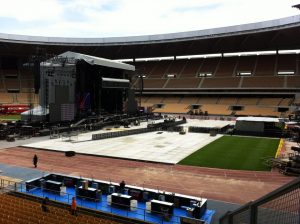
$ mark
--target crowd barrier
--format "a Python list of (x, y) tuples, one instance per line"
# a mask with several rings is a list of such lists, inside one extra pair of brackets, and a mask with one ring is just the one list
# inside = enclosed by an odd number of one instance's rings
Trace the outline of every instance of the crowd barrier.
[(179, 120), (181, 121), (169, 122), (163, 122), (155, 124), (154, 123), (152, 127), (133, 129), (122, 131), (111, 132), (95, 134), (92, 135), (92, 140), (97, 140), (110, 138), (121, 137), (125, 136), (141, 134), (151, 132), (159, 131), (164, 130), (168, 130), (169, 128), (173, 128), (176, 126), (186, 123), (186, 120)]

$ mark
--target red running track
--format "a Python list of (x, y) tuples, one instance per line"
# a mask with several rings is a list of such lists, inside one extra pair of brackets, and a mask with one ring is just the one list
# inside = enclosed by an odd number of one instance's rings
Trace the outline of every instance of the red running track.
[(0, 163), (29, 168), (33, 168), (32, 159), (33, 155), (37, 154), (39, 158), (38, 167), (37, 169), (48, 172), (54, 172), (103, 180), (109, 180), (119, 183), (122, 179), (128, 184), (168, 191), (191, 195), (229, 202), (242, 204), (258, 198), (290, 181), (295, 178), (284, 176), (278, 172), (242, 171), (208, 168), (178, 165), (170, 165), (155, 163), (151, 163), (101, 157), (84, 155), (77, 155), (74, 157), (65, 157), (63, 152), (50, 151), (19, 147), (0, 150)]

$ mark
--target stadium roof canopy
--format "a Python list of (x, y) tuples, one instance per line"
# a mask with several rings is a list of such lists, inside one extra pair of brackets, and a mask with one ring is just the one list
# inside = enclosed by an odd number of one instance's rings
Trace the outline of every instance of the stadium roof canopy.
[(166, 56), (202, 54), (251, 51), (279, 50), (300, 49), (300, 15), (262, 22), (233, 26), (193, 31), (166, 34), (122, 37), (100, 38), (71, 38), (53, 37), (31, 36), (8, 34), (0, 34), (0, 52), (11, 55), (15, 54), (19, 55), (23, 53), (24, 55), (35, 54), (37, 48), (41, 48), (49, 54), (60, 54), (67, 51), (73, 51), (96, 56), (113, 59)]

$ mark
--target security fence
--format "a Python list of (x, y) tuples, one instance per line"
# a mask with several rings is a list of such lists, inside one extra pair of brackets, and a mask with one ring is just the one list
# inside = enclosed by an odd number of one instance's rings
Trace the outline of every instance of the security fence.
[(172, 128), (179, 125), (186, 123), (186, 120), (179, 120), (181, 121), (169, 122), (164, 122), (158, 123), (151, 127), (135, 129), (133, 129), (122, 131), (111, 132), (95, 134), (92, 135), (92, 140), (97, 140), (111, 138), (126, 136), (140, 134), (151, 132), (153, 132), (163, 130), (168, 130), (168, 128)]
[(234, 211), (226, 213), (223, 217), (220, 218), (220, 224), (284, 224), (300, 224), (300, 178), (298, 178), (293, 181), (279, 188), (259, 199), (255, 201), (246, 204), (240, 208)]

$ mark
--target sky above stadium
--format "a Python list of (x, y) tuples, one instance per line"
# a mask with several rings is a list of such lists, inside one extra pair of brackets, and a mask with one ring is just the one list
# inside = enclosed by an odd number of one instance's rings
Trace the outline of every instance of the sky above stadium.
[(44, 36), (71, 37), (103, 37), (126, 36), (157, 34), (179, 32), (197, 30), (263, 21), (285, 17), (300, 14), (299, 10), (291, 7), (292, 5), (299, 4), (300, 0), (190, 0), (0, 0), (0, 33), (21, 34), (25, 35)]

